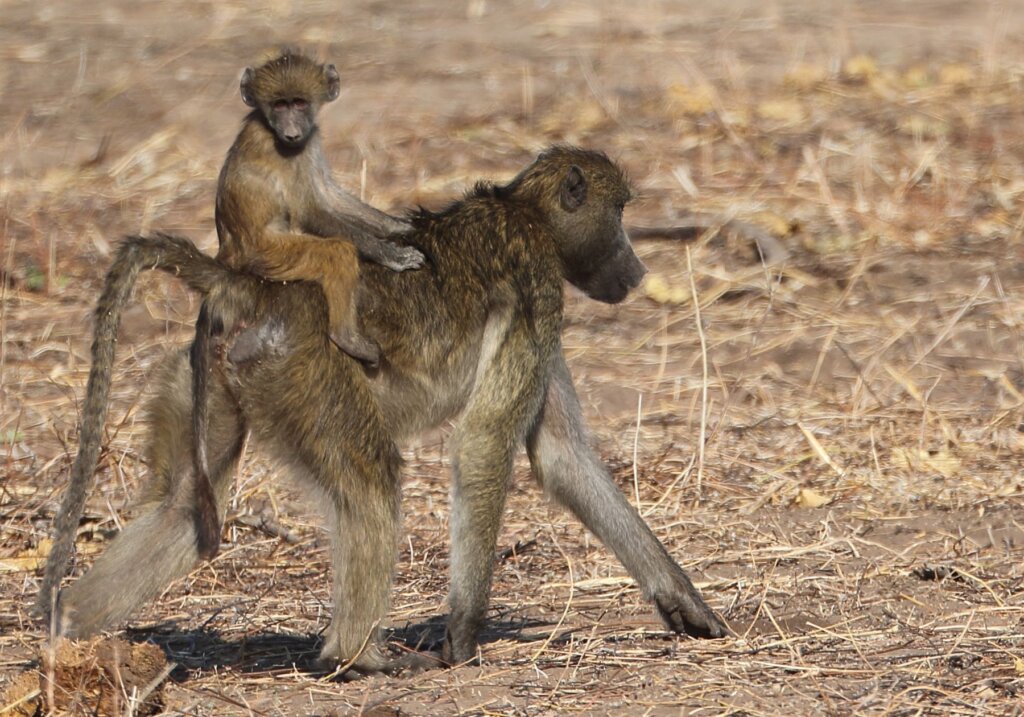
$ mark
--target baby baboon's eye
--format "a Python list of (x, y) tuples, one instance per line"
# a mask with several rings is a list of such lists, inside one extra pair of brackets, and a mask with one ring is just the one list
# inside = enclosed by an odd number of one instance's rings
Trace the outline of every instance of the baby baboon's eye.
[(303, 111), (308, 107), (308, 103), (305, 99), (301, 98), (295, 98), (292, 102), (293, 106), (298, 110)]
[(276, 111), (280, 112), (286, 110), (288, 106), (288, 102), (283, 99), (277, 99), (272, 104), (272, 108)]

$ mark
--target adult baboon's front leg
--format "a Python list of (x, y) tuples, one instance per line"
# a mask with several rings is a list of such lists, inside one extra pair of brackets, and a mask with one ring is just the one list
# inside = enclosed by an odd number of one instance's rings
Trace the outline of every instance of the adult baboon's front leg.
[[(187, 356), (177, 353), (169, 357), (158, 383), (159, 389), (148, 406), (150, 428), (148, 457), (151, 475), (141, 501), (143, 513), (129, 522), (85, 575), (60, 593), (55, 615), (58, 634), (74, 637), (88, 636), (123, 621), (142, 603), (156, 596), (173, 580), (187, 573), (199, 560), (199, 540), (195, 515), (195, 481), (189, 479), (192, 469), (191, 376)], [(244, 427), (235, 407), (220, 385), (210, 383), (209, 463), (211, 483), (218, 513), (222, 516), (244, 436)]]
[(550, 375), (545, 403), (539, 420), (527, 438), (527, 447), (535, 476), (553, 498), (570, 509), (617, 557), (637, 582), (645, 595), (654, 602), (667, 625), (674, 631), (700, 637), (723, 637), (730, 631), (704, 601), (690, 580), (614, 483), (609, 473), (592, 448), (582, 417), (580, 406), (564, 356), (559, 351)]
[(453, 456), (454, 488), (452, 498), (450, 569), (451, 581), (449, 598), (450, 612), (443, 654), (445, 661), (452, 665), (472, 660), (477, 655), (477, 637), (483, 623), (488, 601), (493, 569), (494, 553), (512, 467), (512, 447), (504, 437), (477, 433), (458, 437)]
[(483, 622), (489, 596), (495, 549), (515, 454), (522, 442), (527, 427), (536, 415), (541, 395), (536, 369), (537, 354), (523, 332), (514, 330), (501, 340), (505, 325), (500, 315), (487, 326), (483, 342), (480, 378), (452, 440), (454, 484), (452, 503), (450, 613), (443, 656), (450, 665), (465, 662), (476, 657), (478, 634)]

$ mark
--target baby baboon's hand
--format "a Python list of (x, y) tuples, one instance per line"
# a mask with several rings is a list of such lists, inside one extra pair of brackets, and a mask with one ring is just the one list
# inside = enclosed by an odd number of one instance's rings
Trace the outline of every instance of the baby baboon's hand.
[(401, 246), (383, 242), (381, 246), (381, 265), (398, 272), (421, 268), (425, 261), (424, 256), (419, 250), (409, 246)]

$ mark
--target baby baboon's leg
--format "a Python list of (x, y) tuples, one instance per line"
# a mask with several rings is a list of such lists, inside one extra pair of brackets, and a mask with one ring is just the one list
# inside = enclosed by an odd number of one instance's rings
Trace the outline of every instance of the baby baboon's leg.
[(358, 251), (353, 245), (340, 239), (300, 238), (290, 235), (288, 241), (267, 241), (261, 252), (259, 271), (269, 278), (282, 281), (308, 280), (320, 282), (328, 304), (331, 338), (340, 349), (360, 361), (372, 365), (378, 364), (380, 354), (379, 347), (359, 331), (356, 313), (356, 295), (359, 279)]
[(612, 480), (607, 470), (592, 448), (582, 418), (580, 406), (564, 356), (559, 352), (552, 368), (542, 415), (527, 439), (527, 446), (535, 476), (553, 498), (567, 507), (614, 553), (637, 582), (646, 597), (654, 602), (667, 625), (674, 631), (700, 637), (721, 637), (728, 634), (728, 628), (704, 601), (695, 587)]
[(330, 333), (332, 341), (344, 352), (361, 362), (371, 366), (377, 366), (380, 359), (380, 349), (376, 344), (359, 331), (356, 310), (356, 293), (358, 286), (358, 276), (348, 280), (337, 280), (332, 277), (321, 281), (328, 302)]
[[(74, 637), (87, 636), (123, 621), (142, 603), (157, 596), (171, 581), (187, 573), (199, 559), (195, 516), (194, 481), (189, 479), (192, 471), (191, 374), (187, 357), (183, 352), (173, 356), (166, 367), (156, 395), (151, 399), (148, 410), (151, 421), (148, 452), (152, 477), (142, 499), (143, 513), (127, 525), (83, 577), (61, 592), (57, 605), (58, 634)], [(210, 476), (219, 511), (222, 516), (244, 437), (244, 427), (233, 401), (219, 382), (210, 382)]]

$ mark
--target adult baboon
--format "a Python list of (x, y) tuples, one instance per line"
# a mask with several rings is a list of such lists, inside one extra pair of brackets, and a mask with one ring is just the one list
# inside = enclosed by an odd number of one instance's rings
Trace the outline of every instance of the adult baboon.
[[(327, 663), (370, 672), (397, 666), (382, 651), (378, 626), (387, 613), (398, 523), (399, 463), (395, 440), (458, 416), (454, 437), (450, 614), (443, 655), (450, 664), (472, 659), (488, 598), (494, 550), (515, 452), (525, 442), (535, 474), (550, 495), (568, 507), (618, 556), (673, 631), (718, 637), (728, 631), (617, 487), (590, 446), (560, 342), (564, 279), (603, 302), (620, 302), (645, 273), (621, 226), (621, 214), (630, 192), (619, 168), (602, 154), (566, 147), (551, 148), (506, 185), (479, 184), (464, 200), (439, 213), (419, 212), (409, 232), (395, 238), (420, 248), (431, 259), (423, 272), (401, 275), (368, 265), (359, 294), (361, 329), (384, 350), (379, 373), (371, 378), (327, 342), (327, 315), (310, 285), (273, 287), (249, 315), (213, 291), (205, 328), (224, 326), (213, 339), (225, 353), (207, 387), (210, 479), (221, 512), (245, 427), (300, 474), (312, 479), (330, 499), (334, 567), (334, 613), (320, 656)], [(127, 526), (85, 576), (61, 593), (59, 631), (83, 636), (126, 617), (136, 605), (188, 570), (199, 557), (190, 480), (193, 437), (187, 361), (180, 355), (170, 366), (151, 409), (155, 424), (150, 452), (158, 504)]]

